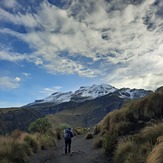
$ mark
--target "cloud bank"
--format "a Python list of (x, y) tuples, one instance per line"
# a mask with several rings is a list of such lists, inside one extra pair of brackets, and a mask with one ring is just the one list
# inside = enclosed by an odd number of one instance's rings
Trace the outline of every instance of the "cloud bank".
[[(80, 76), (91, 78), (96, 77), (115, 86), (120, 87), (126, 86), (131, 87), (151, 88), (153, 89), (163, 84), (163, 75), (162, 71), (163, 67), (163, 3), (161, 0), (103, 0), (99, 1), (89, 0), (63, 0), (59, 4), (55, 4), (54, 1), (48, 1), (44, 0), (34, 7), (35, 2), (31, 0), (30, 2), (31, 6), (23, 6), (22, 2), (19, 3), (15, 1), (9, 1), (5, 2), (5, 6), (10, 8), (10, 10), (3, 7), (0, 8), (1, 15), (0, 18), (0, 22), (11, 23), (18, 27), (22, 26), (25, 30), (14, 30), (18, 28), (12, 28), (5, 26), (0, 28), (0, 34), (12, 36), (30, 46), (32, 52), (20, 54), (12, 51), (12, 43), (8, 49), (1, 48), (0, 59), (4, 60), (15, 61), (27, 60), (37, 65), (41, 66), (50, 73), (54, 74), (58, 73), (69, 74), (77, 74)], [(14, 6), (14, 10), (11, 10), (11, 5)]]

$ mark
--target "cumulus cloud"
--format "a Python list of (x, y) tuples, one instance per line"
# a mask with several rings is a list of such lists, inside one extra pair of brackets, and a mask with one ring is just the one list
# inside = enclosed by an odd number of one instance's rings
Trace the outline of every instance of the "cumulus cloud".
[[(7, 21), (15, 24), (16, 25), (22, 25), (28, 29), (26, 34), (17, 32), (12, 29), (0, 29), (1, 33), (9, 34), (29, 44), (35, 51), (28, 55), (28, 59), (32, 62), (43, 67), (50, 73), (58, 73), (79, 74), (80, 76), (91, 77), (100, 77), (114, 85), (127, 85), (134, 87), (136, 83), (140, 83), (138, 86), (147, 88), (151, 84), (155, 86), (163, 80), (157, 76), (154, 83), (153, 77), (161, 74), (163, 58), (163, 48), (162, 44), (163, 40), (163, 12), (162, 10), (163, 2), (156, 0), (103, 0), (99, 1), (89, 0), (82, 0), (64, 1), (64, 6), (57, 7), (45, 0), (36, 8), (34, 13), (29, 12), (12, 14), (2, 8), (1, 11), (0, 21)], [(4, 55), (0, 53), (0, 57), (13, 61), (17, 59), (21, 59), (21, 55), (15, 55), (13, 59), (11, 54)], [(144, 80), (152, 82), (140, 82)]]
[(2, 76), (1, 78), (0, 76), (0, 89), (14, 89), (19, 87), (20, 86), (20, 82), (22, 80), (18, 77), (14, 77), (16, 78), (6, 76)]

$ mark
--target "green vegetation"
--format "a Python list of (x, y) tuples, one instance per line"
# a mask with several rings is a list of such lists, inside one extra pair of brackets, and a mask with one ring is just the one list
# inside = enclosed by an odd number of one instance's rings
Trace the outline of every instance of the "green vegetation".
[(34, 133), (37, 132), (41, 134), (44, 134), (49, 132), (51, 127), (51, 124), (49, 122), (47, 117), (43, 117), (45, 118), (40, 118), (30, 124), (28, 130), (30, 133)]

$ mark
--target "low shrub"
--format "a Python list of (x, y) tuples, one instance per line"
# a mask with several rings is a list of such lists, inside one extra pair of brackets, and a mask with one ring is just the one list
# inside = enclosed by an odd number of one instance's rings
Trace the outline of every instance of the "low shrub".
[(45, 118), (40, 118), (33, 122), (29, 125), (28, 130), (30, 133), (36, 133), (37, 132), (43, 134), (50, 132), (51, 128), (51, 126), (50, 122), (49, 122), (47, 117), (43, 117)]
[(24, 142), (26, 142), (31, 148), (34, 153), (38, 152), (40, 147), (39, 146), (39, 142), (33, 137), (31, 136), (33, 135), (26, 135), (24, 138)]
[(85, 139), (88, 139), (86, 140), (94, 138), (93, 134), (92, 133), (88, 133), (85, 137)]
[(18, 129), (15, 130), (11, 132), (11, 137), (15, 139), (19, 138), (21, 135), (22, 133), (23, 132)]
[(112, 155), (114, 151), (117, 144), (118, 139), (117, 141), (118, 137), (116, 133), (107, 133), (109, 134), (105, 135), (104, 142), (103, 147), (104, 145), (105, 152), (106, 154), (111, 155)]
[(93, 145), (94, 150), (95, 149), (102, 148), (103, 146), (103, 141), (104, 141), (103, 137), (96, 137), (94, 140)]
[(76, 127), (78, 128), (74, 128), (73, 131), (75, 135), (79, 135), (86, 134), (88, 131), (89, 133), (89, 128), (88, 128)]
[(42, 150), (45, 150), (49, 148), (50, 147), (52, 147), (56, 145), (56, 142), (54, 137), (47, 135), (40, 135), (38, 141), (39, 139), (39, 143)]

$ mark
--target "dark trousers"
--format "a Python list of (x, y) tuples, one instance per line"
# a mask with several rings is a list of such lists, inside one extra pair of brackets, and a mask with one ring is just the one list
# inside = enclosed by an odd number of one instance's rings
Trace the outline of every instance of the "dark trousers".
[[(71, 139), (65, 139), (65, 154), (67, 154), (67, 152), (70, 153), (71, 151)], [(67, 151), (67, 150), (68, 150), (69, 151)]]

